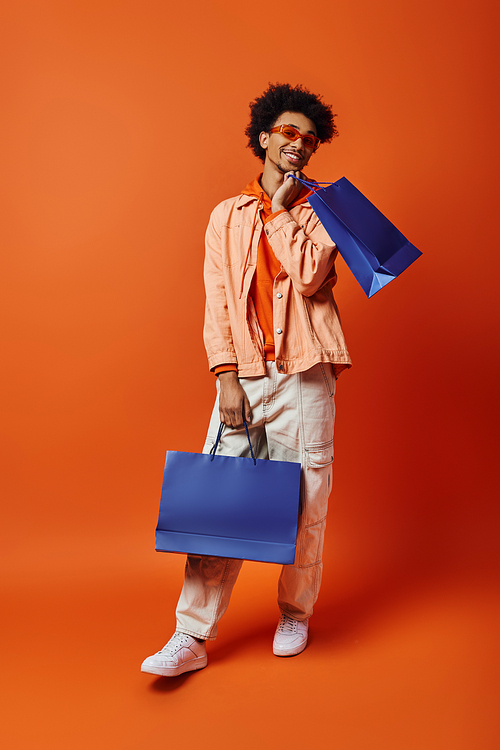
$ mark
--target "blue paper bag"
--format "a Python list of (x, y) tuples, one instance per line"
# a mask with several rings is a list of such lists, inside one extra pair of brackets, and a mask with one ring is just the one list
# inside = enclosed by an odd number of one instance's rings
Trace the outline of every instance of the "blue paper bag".
[(317, 183), (296, 179), (315, 191), (307, 199), (350, 269), (366, 294), (370, 297), (398, 276), (422, 254), (358, 189), (344, 177), (333, 183)]
[(221, 424), (215, 445), (210, 454), (200, 454), (172, 451), (167, 452), (156, 537), (156, 550), (290, 564), (294, 562), (296, 545), (301, 469), (301, 463), (255, 459), (246, 425), (251, 457), (235, 457), (215, 454), (225, 425)]

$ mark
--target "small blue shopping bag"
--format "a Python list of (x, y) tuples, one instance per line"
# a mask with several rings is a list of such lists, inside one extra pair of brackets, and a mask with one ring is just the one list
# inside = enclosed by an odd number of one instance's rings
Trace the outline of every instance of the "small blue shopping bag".
[(320, 183), (296, 179), (314, 191), (307, 199), (332, 240), (337, 245), (339, 252), (366, 294), (369, 298), (408, 268), (422, 254), (347, 178), (343, 177), (334, 183)]

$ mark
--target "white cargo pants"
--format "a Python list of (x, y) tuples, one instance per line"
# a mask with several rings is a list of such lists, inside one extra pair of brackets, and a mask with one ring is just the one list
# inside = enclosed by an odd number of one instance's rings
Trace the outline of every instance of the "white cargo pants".
[[(249, 432), (256, 457), (302, 463), (300, 508), (295, 564), (282, 566), (278, 587), (278, 604), (281, 612), (297, 620), (306, 620), (311, 616), (320, 588), (322, 572), (322, 554), (328, 501), (332, 480), (335, 379), (332, 364), (321, 363), (304, 372), (290, 375), (278, 374), (274, 362), (268, 362), (266, 377), (239, 378), (252, 407), (252, 421)], [(198, 638), (213, 640), (217, 633), (217, 624), (227, 608), (232, 590), (242, 565), (241, 560), (189, 554), (186, 564), (184, 584), (177, 608), (177, 630)], [(225, 428), (217, 453), (236, 456), (250, 456), (245, 430)], [(215, 442), (220, 422), (217, 396), (203, 452), (208, 453)]]

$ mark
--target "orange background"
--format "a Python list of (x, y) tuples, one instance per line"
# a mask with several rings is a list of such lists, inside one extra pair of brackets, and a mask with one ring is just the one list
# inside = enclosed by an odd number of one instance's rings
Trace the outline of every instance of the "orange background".
[[(283, 742), (305, 747), (483, 750), (498, 747), (495, 704), (498, 666), (496, 614), (498, 490), (495, 484), (498, 440), (498, 126), (497, 3), (441, 0), (237, 3), (220, 0), (191, 3), (26, 0), (2, 10), (2, 324), (3, 585), (5, 652), (2, 668), (5, 748), (142, 748), (152, 746), (274, 748)], [(140, 661), (166, 642), (174, 627), (173, 611), (182, 579), (183, 557), (154, 553), (154, 533), (165, 449), (200, 450), (214, 396), (214, 379), (207, 369), (201, 334), (204, 300), (202, 281), (203, 236), (210, 211), (219, 201), (238, 192), (260, 169), (245, 144), (248, 103), (271, 82), (302, 83), (334, 105), (340, 137), (315, 155), (309, 174), (322, 181), (346, 175), (425, 253), (402, 277), (368, 301), (340, 259), (337, 298), (354, 367), (338, 381), (335, 478), (326, 547), (324, 585), (312, 624), (311, 645), (298, 659), (278, 660), (269, 651), (276, 620), (276, 566), (246, 563), (204, 672), (169, 681), (139, 674)]]

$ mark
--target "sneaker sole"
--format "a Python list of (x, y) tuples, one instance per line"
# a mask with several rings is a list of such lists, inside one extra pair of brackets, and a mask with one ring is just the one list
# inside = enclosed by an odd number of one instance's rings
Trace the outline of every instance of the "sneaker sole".
[(208, 662), (207, 656), (202, 656), (184, 663), (176, 667), (167, 667), (141, 666), (141, 672), (160, 676), (171, 677), (178, 676), (186, 672), (199, 670), (205, 668)]
[(288, 650), (275, 650), (273, 646), (273, 654), (279, 657), (289, 657), (297, 655), (303, 652), (307, 646), (307, 640), (303, 645), (297, 648)]

